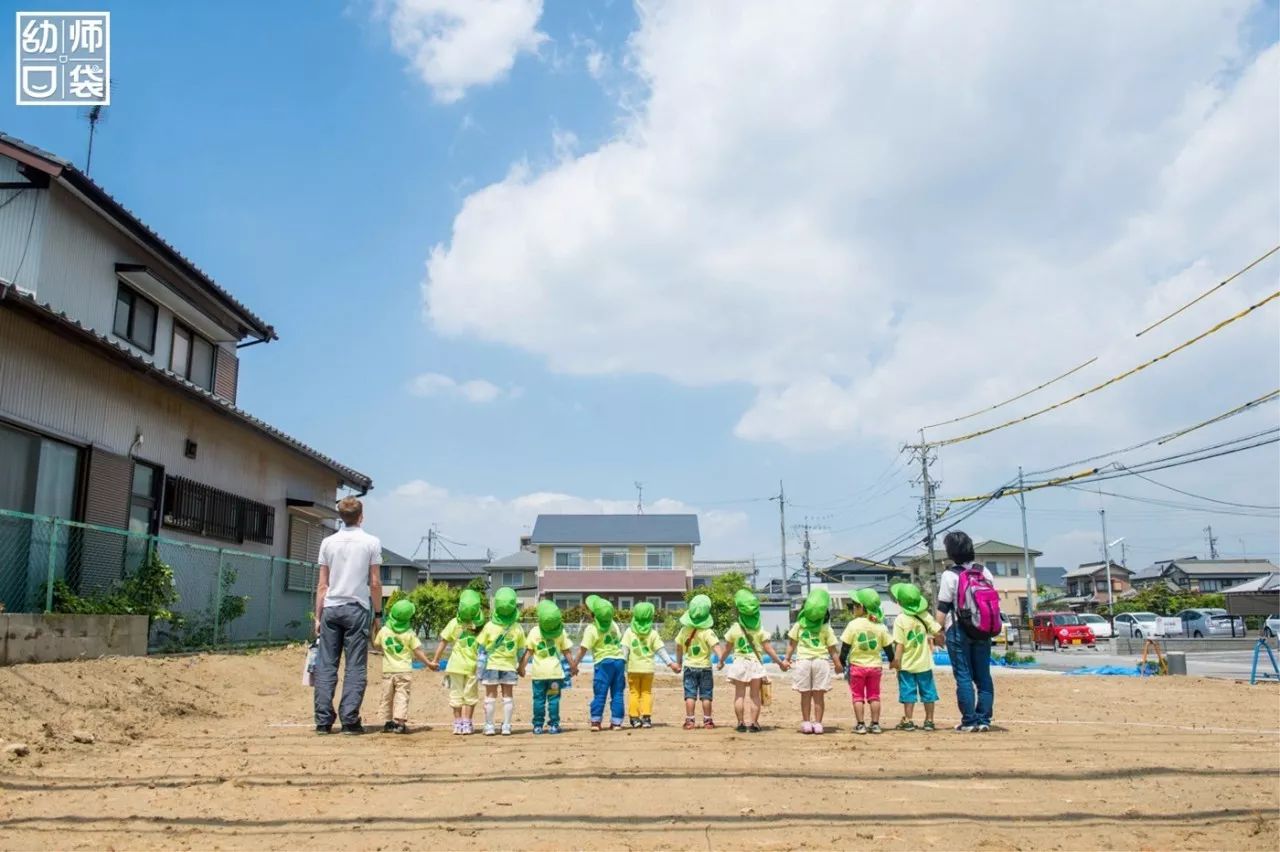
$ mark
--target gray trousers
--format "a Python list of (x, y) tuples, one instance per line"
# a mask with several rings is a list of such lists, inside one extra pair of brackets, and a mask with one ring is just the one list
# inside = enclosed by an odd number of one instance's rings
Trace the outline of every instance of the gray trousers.
[(333, 702), (337, 684), (339, 655), (345, 656), (345, 668), (339, 716), (343, 725), (360, 724), (360, 713), (367, 682), (367, 664), (372, 616), (369, 610), (357, 604), (350, 603), (334, 607), (325, 607), (322, 612), (318, 647), (319, 653), (314, 676), (314, 696), (315, 722), (318, 727), (333, 726), (335, 719)]

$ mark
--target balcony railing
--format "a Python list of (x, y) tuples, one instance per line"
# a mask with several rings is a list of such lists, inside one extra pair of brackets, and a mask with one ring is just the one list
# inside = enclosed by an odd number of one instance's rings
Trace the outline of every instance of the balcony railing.
[(690, 571), (690, 565), (658, 559), (652, 560), (645, 557), (625, 557), (621, 556), (611, 557), (607, 554), (597, 557), (579, 557), (573, 560), (573, 564), (560, 564), (558, 560), (547, 566), (546, 570), (641, 570)]

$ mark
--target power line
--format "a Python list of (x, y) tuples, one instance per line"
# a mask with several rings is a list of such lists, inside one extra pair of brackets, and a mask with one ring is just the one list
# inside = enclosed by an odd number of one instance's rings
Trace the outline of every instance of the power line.
[(990, 412), (1030, 395), (1073, 374), (1097, 361), (1097, 355), (1050, 380), (1004, 401), (965, 415), (937, 423), (924, 426), (923, 429), (930, 429), (955, 423)]
[(1175, 510), (1240, 517), (1265, 518), (1273, 518), (1275, 514), (1215, 508), (1152, 498), (1141, 497), (1102, 490), (1082, 487), (1078, 485), (1067, 485), (1063, 487), (1093, 495), (1104, 495), (1139, 503), (1162, 507)]
[[(1157, 486), (1182, 495), (1222, 505), (1240, 508), (1280, 511), (1280, 506), (1275, 506), (1239, 503), (1212, 498), (1179, 489), (1162, 483), (1136, 472), (1131, 472), (1137, 477)], [(1127, 470), (1129, 469), (1117, 463), (1115, 465), (1121, 469)]]
[(1018, 418), (970, 433), (934, 443), (933, 446), (948, 446), (977, 438), (1022, 423), (1104, 389), (1122, 380), (1138, 373), (1211, 335), (1280, 297), (1280, 291), (1276, 291), (1266, 298), (1221, 321), (1202, 333), (1155, 357), (1101, 383), (1061, 401)]
[(1176, 316), (1247, 272), (1280, 250), (1280, 245), (1277, 245), (1240, 270), (1225, 279), (1184, 305), (1138, 332), (1134, 337), (1140, 337), (1144, 334)]

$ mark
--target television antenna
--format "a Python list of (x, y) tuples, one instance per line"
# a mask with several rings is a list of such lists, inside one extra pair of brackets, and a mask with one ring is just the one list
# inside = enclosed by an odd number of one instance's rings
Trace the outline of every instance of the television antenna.
[(637, 491), (637, 501), (636, 512), (639, 516), (643, 514), (643, 491), (644, 483), (640, 481), (634, 481), (634, 486)]

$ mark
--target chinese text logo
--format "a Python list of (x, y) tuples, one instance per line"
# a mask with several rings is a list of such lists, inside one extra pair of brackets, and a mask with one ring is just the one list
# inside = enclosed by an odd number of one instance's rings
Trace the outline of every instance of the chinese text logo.
[(16, 104), (21, 105), (110, 105), (110, 12), (18, 12), (16, 32)]

